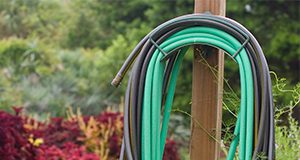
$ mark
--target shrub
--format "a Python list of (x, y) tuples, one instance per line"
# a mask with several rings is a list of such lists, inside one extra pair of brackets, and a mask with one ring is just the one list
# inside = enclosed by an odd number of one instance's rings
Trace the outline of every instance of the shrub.
[(32, 159), (34, 156), (35, 150), (33, 145), (28, 141), (29, 135), (26, 129), (23, 127), (24, 123), (21, 117), (16, 115), (16, 116), (10, 114), (2, 111), (0, 111), (0, 159), (12, 160), (17, 159)]
[(280, 159), (278, 160), (285, 159), (294, 159), (300, 158), (300, 151), (299, 153), (300, 147), (300, 128), (298, 123), (291, 115), (292, 112), (289, 112), (288, 121), (288, 126), (277, 126), (275, 127), (276, 145), (276, 159)]
[[(14, 107), (15, 115), (0, 110), (0, 159), (11, 160), (19, 159), (28, 160), (93, 160), (100, 160), (116, 159), (118, 158), (121, 146), (123, 130), (123, 115), (119, 112), (113, 112), (108, 110), (95, 116), (84, 116), (78, 111), (75, 115), (72, 110), (68, 110), (68, 118), (64, 119), (60, 117), (51, 118), (48, 122), (40, 122), (22, 114), (22, 108)], [(172, 140), (167, 139), (164, 160), (177, 160), (179, 156), (178, 156), (176, 143)]]

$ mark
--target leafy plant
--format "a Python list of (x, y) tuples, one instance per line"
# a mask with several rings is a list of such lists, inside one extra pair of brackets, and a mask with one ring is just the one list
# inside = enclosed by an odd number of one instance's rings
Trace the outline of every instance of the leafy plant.
[(300, 129), (299, 124), (292, 116), (292, 110), (289, 111), (288, 122), (288, 126), (278, 126), (278, 124), (275, 128), (276, 146), (276, 159), (280, 160), (289, 159), (295, 159), (295, 160), (300, 158), (300, 151), (299, 153), (300, 147)]
[(23, 127), (24, 123), (21, 117), (19, 116), (15, 116), (5, 112), (1, 111), (0, 112), (0, 158), (3, 159), (11, 160), (18, 159), (33, 159), (34, 155), (34, 146), (28, 141), (29, 135), (26, 129)]
[[(76, 114), (69, 107), (67, 119), (64, 119), (60, 117), (54, 117), (44, 122), (38, 121), (30, 117), (23, 114), (22, 107), (12, 107), (16, 114), (14, 115), (0, 110), (0, 159), (15, 160), (13, 159), (36, 160), (53, 160), (57, 159), (64, 160), (68, 159), (81, 160), (100, 160), (117, 159), (120, 153), (123, 129), (123, 116), (121, 112), (114, 112), (110, 109), (95, 116), (83, 116), (79, 109)], [(177, 149), (177, 145), (175, 141), (168, 139), (166, 144), (166, 148), (164, 156), (164, 160), (177, 160), (179, 156)]]

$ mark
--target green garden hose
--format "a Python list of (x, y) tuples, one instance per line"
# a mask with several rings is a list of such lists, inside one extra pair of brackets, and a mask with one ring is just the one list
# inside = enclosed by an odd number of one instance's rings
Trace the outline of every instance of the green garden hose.
[[(193, 14), (176, 18), (166, 22), (156, 28), (146, 36), (136, 47), (127, 59), (121, 69), (112, 83), (113, 85), (118, 86), (118, 85), (132, 64), (134, 64), (130, 77), (125, 97), (124, 122), (124, 137), (120, 159), (126, 159), (159, 160), (163, 158), (164, 148), (167, 135), (168, 125), (176, 85), (176, 81), (183, 58), (190, 45), (200, 44), (215, 47), (223, 50), (236, 61), (239, 67), (241, 86), (241, 99), (240, 110), (236, 126), (234, 132), (235, 136), (231, 144), (227, 159), (230, 160), (235, 157), (237, 145), (239, 159), (244, 160), (256, 159), (259, 155), (265, 155), (270, 159), (274, 159), (274, 133), (273, 102), (269, 70), (263, 53), (259, 45), (255, 39), (246, 29), (236, 22), (226, 18), (217, 16), (198, 14)], [(164, 107), (162, 122), (161, 119), (162, 107)]]

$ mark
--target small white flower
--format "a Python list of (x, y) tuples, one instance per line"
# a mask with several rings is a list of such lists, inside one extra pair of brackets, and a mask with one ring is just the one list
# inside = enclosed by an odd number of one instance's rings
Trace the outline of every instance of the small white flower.
[(250, 4), (246, 4), (245, 7), (246, 12), (251, 12), (252, 10), (252, 8)]

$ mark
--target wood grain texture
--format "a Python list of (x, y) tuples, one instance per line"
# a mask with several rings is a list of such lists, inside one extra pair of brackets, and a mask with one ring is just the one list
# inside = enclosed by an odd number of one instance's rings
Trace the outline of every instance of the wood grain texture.
[[(223, 84), (224, 66), (224, 53), (216, 49), (210, 47), (197, 45), (194, 50), (193, 73), (192, 96), (192, 108), (191, 112), (193, 119), (191, 123), (190, 160), (214, 160), (219, 159), (220, 151), (220, 145), (217, 141), (221, 140), (222, 105)], [(196, 13), (202, 13), (209, 12), (213, 14), (225, 16), (225, 10), (226, 0), (195, 0), (194, 11)], [(208, 133), (215, 138), (210, 137)], [(208, 56), (203, 59), (204, 55)], [(208, 49), (209, 53), (206, 53)]]

